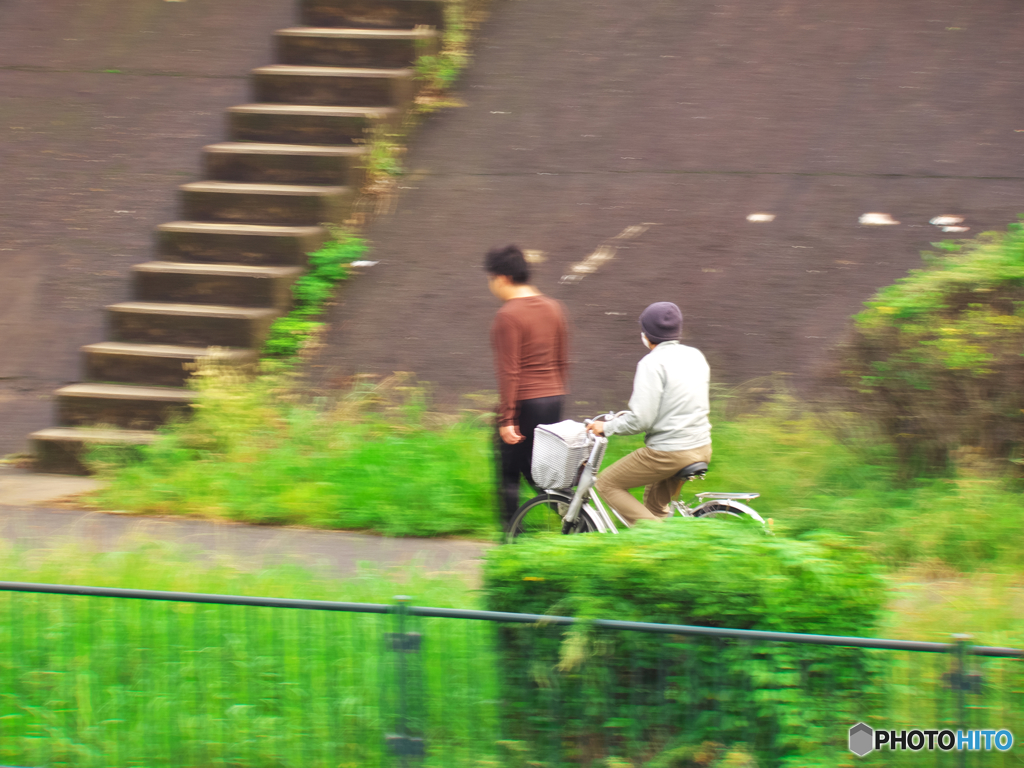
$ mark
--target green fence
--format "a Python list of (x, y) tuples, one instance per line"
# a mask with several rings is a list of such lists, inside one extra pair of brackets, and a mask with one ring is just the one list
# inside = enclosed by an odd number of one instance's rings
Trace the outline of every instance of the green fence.
[[(677, 744), (710, 740), (743, 744), (760, 766), (801, 764), (799, 755), (842, 756), (844, 763), (856, 759), (847, 749), (847, 730), (861, 720), (879, 729), (1007, 729), (1024, 739), (1024, 651), (973, 646), (967, 642), (925, 643), (605, 621), (580, 623), (571, 618), (417, 607), (240, 597), (0, 582), (0, 763), (19, 766), (78, 766), (371, 767), (396, 765), (445, 767), (607, 765), (609, 756), (643, 766)], [(1006, 751), (875, 752), (857, 760), (862, 765), (1024, 765), (1024, 749), (1016, 744)], [(795, 720), (786, 706), (799, 692), (805, 710)], [(865, 672), (871, 683), (849, 686), (851, 670)]]

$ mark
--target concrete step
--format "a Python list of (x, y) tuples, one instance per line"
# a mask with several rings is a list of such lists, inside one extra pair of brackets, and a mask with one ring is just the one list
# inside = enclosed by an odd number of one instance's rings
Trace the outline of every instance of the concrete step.
[(113, 382), (166, 387), (183, 387), (192, 372), (184, 367), (193, 363), (200, 358), (214, 356), (220, 360), (240, 366), (255, 364), (259, 358), (255, 349), (235, 349), (155, 344), (143, 344), (116, 342), (101, 342), (82, 347), (85, 360), (85, 375), (88, 380), (102, 382)]
[(253, 70), (255, 98), (260, 102), (305, 105), (408, 108), (414, 98), (417, 86), (414, 70), (408, 68), (386, 69), (270, 65)]
[(316, 226), (326, 222), (341, 223), (346, 218), (353, 195), (352, 188), (336, 186), (280, 185), (203, 181), (182, 185), (184, 216), (189, 219), (201, 221), (298, 226)]
[(148, 302), (125, 302), (108, 306), (112, 340), (131, 343), (195, 346), (215, 346), (259, 349), (274, 319), (281, 314), (274, 308), (245, 308), (217, 305), (179, 304)]
[(343, 106), (339, 107), (284, 104), (247, 104), (228, 108), (229, 138), (238, 141), (305, 144), (310, 145), (349, 145), (360, 142), (377, 128), (395, 124), (401, 112), (394, 108), (378, 108)]
[(293, 282), (305, 272), (304, 268), (296, 266), (264, 266), (193, 264), (178, 262), (153, 261), (133, 266), (134, 280), (134, 296), (138, 301), (209, 304), (215, 301), (219, 305), (245, 307), (275, 307), (283, 313), (289, 311), (292, 305), (291, 288)]
[(33, 433), (29, 436), (36, 459), (36, 471), (69, 474), (89, 474), (88, 470), (82, 462), (82, 455), (90, 445), (111, 445), (132, 446), (145, 445), (153, 442), (156, 438), (156, 434), (150, 431), (103, 428), (81, 428), (59, 427), (44, 429)]
[(440, 29), (444, 29), (444, 0), (300, 0), (300, 14), (303, 25), (330, 27), (411, 29), (420, 25)]
[(305, 265), (308, 260), (307, 255), (319, 249), (327, 237), (327, 230), (322, 227), (297, 227), (181, 221), (162, 224), (157, 227), (158, 253), (164, 261), (243, 264), (263, 266), (282, 265)]
[(341, 67), (365, 67), (404, 68), (413, 67), (419, 56), (436, 54), (439, 46), (437, 31), (429, 29), (401, 30), (377, 29), (337, 29), (317, 27), (297, 27), (277, 31), (275, 36), (279, 63), (293, 65)]
[(58, 425), (63, 426), (110, 426), (133, 430), (151, 430), (165, 423), (172, 418), (186, 416), (197, 393), (184, 388), (141, 386), (114, 384), (83, 383), (68, 386), (57, 390)]
[(337, 185), (357, 188), (362, 184), (368, 148), (364, 146), (331, 146), (282, 144), (247, 142), (223, 142), (205, 147), (206, 177), (210, 180), (234, 182), (303, 185)]

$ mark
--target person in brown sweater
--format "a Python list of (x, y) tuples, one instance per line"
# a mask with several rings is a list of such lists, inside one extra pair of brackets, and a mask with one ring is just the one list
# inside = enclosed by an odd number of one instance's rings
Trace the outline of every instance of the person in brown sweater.
[(566, 316), (560, 303), (543, 295), (529, 284), (529, 269), (522, 252), (512, 245), (487, 252), (484, 263), (490, 291), (503, 302), (490, 330), (500, 399), (497, 417), (497, 451), (500, 519), (503, 529), (507, 528), (519, 504), (520, 476), (524, 477), (535, 488), (530, 471), (535, 427), (541, 424), (551, 424), (560, 421), (568, 379)]

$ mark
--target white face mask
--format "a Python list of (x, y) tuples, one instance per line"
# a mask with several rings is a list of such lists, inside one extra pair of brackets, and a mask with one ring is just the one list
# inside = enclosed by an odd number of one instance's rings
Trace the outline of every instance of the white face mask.
[(642, 342), (644, 346), (650, 349), (651, 347), (650, 343), (645, 334), (645, 333), (641, 332), (640, 336)]

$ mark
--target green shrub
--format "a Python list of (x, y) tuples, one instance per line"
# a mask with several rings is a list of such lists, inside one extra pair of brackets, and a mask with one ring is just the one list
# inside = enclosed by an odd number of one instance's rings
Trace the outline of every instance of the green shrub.
[(855, 328), (847, 368), (854, 387), (864, 396), (864, 407), (877, 418), (898, 450), (901, 461), (907, 468), (946, 466), (952, 451), (962, 446), (976, 447), (989, 457), (1018, 458), (1024, 441), (1024, 254), (1024, 225), (1011, 223), (1006, 234), (986, 233), (964, 244), (946, 242), (939, 245), (945, 255), (925, 254), (928, 266), (881, 290), (855, 319)]
[[(829, 750), (842, 748), (843, 718), (867, 716), (874, 705), (875, 655), (851, 648), (695, 638), (600, 630), (583, 621), (566, 632), (540, 627), (504, 628), (501, 648), (510, 716), (528, 741), (556, 740), (572, 759), (619, 750), (648, 761), (673, 737), (683, 736), (689, 745), (703, 742), (744, 743), (767, 764), (832, 765)], [(485, 601), (490, 610), (789, 632), (873, 636), (885, 599), (884, 585), (863, 555), (840, 540), (798, 541), (764, 535), (759, 528), (728, 521), (678, 520), (640, 527), (617, 536), (542, 537), (489, 551), (485, 564)]]

